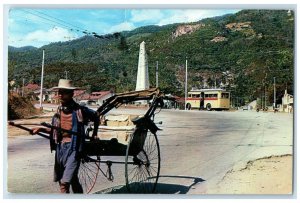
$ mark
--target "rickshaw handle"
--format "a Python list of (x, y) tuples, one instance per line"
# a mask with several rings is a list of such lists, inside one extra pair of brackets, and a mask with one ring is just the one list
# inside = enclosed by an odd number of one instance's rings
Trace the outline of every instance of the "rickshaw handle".
[[(23, 126), (19, 124), (14, 123), (13, 121), (9, 121), (8, 124), (12, 126), (15, 126), (16, 127), (24, 130), (30, 132), (31, 135), (33, 132), (33, 130), (29, 128)], [(51, 137), (43, 133), (40, 132), (36, 134), (47, 139), (51, 139), (49, 138)]]

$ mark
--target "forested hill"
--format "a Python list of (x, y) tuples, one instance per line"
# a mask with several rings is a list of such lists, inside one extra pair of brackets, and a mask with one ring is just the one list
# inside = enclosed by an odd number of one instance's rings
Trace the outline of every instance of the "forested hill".
[(89, 36), (66, 42), (52, 43), (37, 49), (30, 48), (19, 51), (9, 46), (9, 81), (15, 79), (18, 84), (22, 84), (22, 77), (27, 81), (40, 82), (42, 55), (42, 50), (45, 49), (45, 72), (44, 83), (47, 88), (57, 85), (57, 79), (65, 77), (65, 71), (68, 71), (68, 77), (74, 80), (75, 84), (86, 88), (92, 91), (113, 89), (117, 92), (121, 92), (135, 89), (135, 84), (138, 64), (139, 44), (145, 40), (148, 58), (150, 85), (155, 87), (155, 71), (156, 61), (158, 61), (159, 71), (159, 86), (164, 92), (184, 96), (185, 61), (188, 60), (188, 89), (208, 87), (223, 87), (231, 91), (233, 96), (247, 101), (260, 97), (262, 91), (266, 89), (269, 100), (273, 101), (273, 77), (276, 77), (277, 98), (281, 97), (285, 88), (293, 92), (294, 76), (294, 13), (286, 10), (243, 10), (235, 14), (205, 19), (197, 22), (162, 26), (149, 26), (138, 28), (132, 31), (124, 32), (115, 37), (101, 39)]

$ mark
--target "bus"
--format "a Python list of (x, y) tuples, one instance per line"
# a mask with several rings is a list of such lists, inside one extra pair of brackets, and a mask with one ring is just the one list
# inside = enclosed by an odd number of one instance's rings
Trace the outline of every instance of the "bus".
[(188, 96), (186, 105), (186, 109), (190, 110), (193, 109), (197, 109), (202, 110), (200, 109), (205, 109), (209, 111), (214, 110), (228, 110), (230, 107), (230, 92), (227, 91), (223, 89), (202, 89), (196, 90), (192, 89), (189, 93), (188, 91)]

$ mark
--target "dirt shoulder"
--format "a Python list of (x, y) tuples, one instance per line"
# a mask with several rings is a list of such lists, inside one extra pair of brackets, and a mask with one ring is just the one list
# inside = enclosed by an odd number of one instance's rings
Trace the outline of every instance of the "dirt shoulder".
[[(38, 116), (26, 119), (20, 119), (14, 120), (12, 121), (18, 124), (26, 123), (27, 124), (38, 124), (42, 122), (46, 122), (50, 123), (53, 115), (52, 111), (51, 113), (47, 113), (40, 116)], [(10, 137), (22, 135), (30, 135), (29, 132), (26, 131), (10, 125), (7, 125), (8, 138), (9, 137)], [(38, 125), (26, 125), (26, 127), (30, 128), (37, 127), (37, 126)], [(40, 126), (38, 126), (38, 127), (42, 127)]]
[(237, 170), (232, 170), (226, 173), (226, 174), (222, 180), (215, 189), (211, 189), (206, 193), (213, 194), (292, 194), (293, 188), (292, 189), (293, 175), (293, 155), (283, 155), (281, 156), (272, 156), (255, 160), (256, 161), (249, 161), (246, 166), (247, 167)]

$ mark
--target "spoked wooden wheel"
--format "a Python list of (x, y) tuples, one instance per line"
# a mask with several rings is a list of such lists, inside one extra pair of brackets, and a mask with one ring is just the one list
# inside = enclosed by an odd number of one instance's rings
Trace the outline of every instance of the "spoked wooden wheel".
[(93, 188), (96, 182), (100, 167), (100, 163), (95, 159), (93, 159), (89, 157), (84, 157), (86, 158), (82, 158), (81, 161), (78, 174), (79, 181), (81, 184), (83, 189), (83, 193), (84, 193), (88, 194)]
[(158, 140), (156, 134), (152, 134), (149, 130), (142, 132), (133, 134), (127, 148), (125, 163), (125, 170), (126, 186), (129, 192), (134, 193), (153, 193), (156, 187), (159, 175), (160, 169), (160, 152)]

